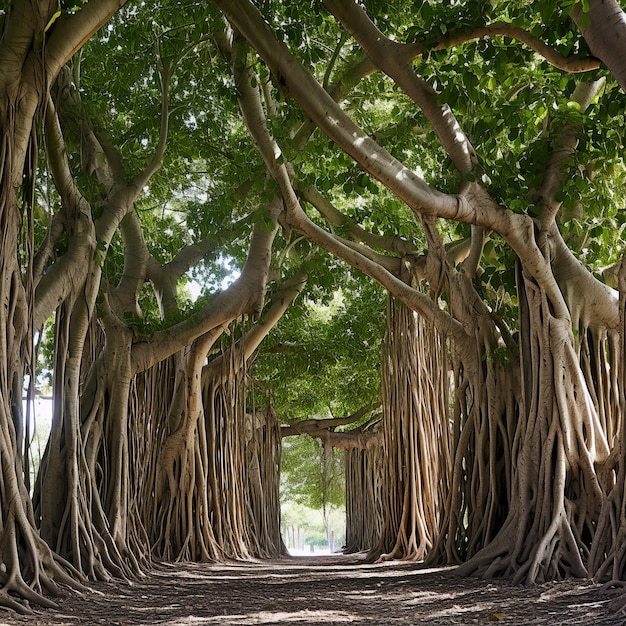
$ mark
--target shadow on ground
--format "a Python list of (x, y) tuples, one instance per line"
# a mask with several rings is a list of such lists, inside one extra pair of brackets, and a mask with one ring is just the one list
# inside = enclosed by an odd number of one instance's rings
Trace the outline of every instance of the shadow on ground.
[(160, 564), (147, 578), (131, 583), (99, 583), (92, 585), (95, 593), (86, 595), (71, 594), (59, 600), (59, 609), (40, 611), (27, 617), (0, 611), (0, 625), (23, 626), (178, 626), (272, 624), (320, 625), (325, 624), (428, 625), (432, 626), (481, 624), (528, 625), (624, 626), (626, 620), (606, 610), (611, 597), (599, 592), (599, 586), (584, 580), (571, 580), (532, 587), (515, 586), (503, 581), (457, 577), (452, 568), (427, 568), (419, 564), (399, 562), (367, 564), (355, 556), (303, 557), (256, 563), (208, 564)]

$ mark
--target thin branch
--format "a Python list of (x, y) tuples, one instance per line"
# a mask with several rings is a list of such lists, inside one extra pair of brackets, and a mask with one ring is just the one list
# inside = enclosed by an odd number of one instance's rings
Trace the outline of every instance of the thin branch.
[(175, 353), (197, 338), (207, 333), (219, 333), (225, 324), (245, 314), (256, 315), (263, 305), (271, 256), (271, 247), (277, 231), (276, 221), (278, 213), (282, 210), (282, 204), (279, 199), (274, 199), (266, 208), (273, 225), (271, 231), (265, 226), (256, 225), (253, 231), (247, 258), (240, 275), (228, 288), (217, 295), (211, 302), (184, 321), (158, 332), (133, 346), (133, 363), (136, 373), (144, 371), (152, 365)]
[(79, 191), (69, 165), (67, 150), (56, 108), (51, 96), (48, 94), (46, 110), (45, 130), (46, 150), (48, 162), (54, 183), (65, 208), (75, 215), (82, 209), (88, 210), (89, 206), (86, 200)]
[(135, 184), (138, 189), (143, 188), (150, 178), (161, 168), (167, 144), (167, 139), (169, 123), (169, 90), (170, 82), (173, 70), (171, 66), (167, 68), (159, 61), (159, 73), (161, 85), (161, 104), (160, 129), (159, 140), (154, 152), (153, 156), (150, 162), (144, 170), (135, 180)]
[(300, 195), (317, 209), (331, 225), (344, 228), (354, 240), (365, 243), (372, 247), (382, 249), (403, 256), (417, 252), (415, 246), (405, 239), (398, 236), (385, 236), (375, 235), (364, 229), (340, 211), (314, 187), (299, 189)]
[(600, 61), (595, 58), (582, 57), (578, 55), (565, 56), (546, 44), (539, 38), (527, 31), (509, 23), (500, 21), (487, 25), (478, 27), (468, 32), (453, 32), (447, 37), (438, 42), (432, 49), (437, 50), (447, 49), (460, 45), (469, 41), (486, 37), (506, 36), (521, 42), (525, 44), (555, 67), (569, 73), (578, 73), (594, 70), (600, 68)]
[(262, 315), (260, 319), (245, 336), (245, 340), (231, 347), (229, 351), (212, 360), (204, 369), (202, 377), (214, 380), (223, 375), (224, 369), (223, 363), (232, 358), (231, 351), (236, 350), (233, 361), (238, 363), (247, 362), (260, 345), (304, 288), (308, 279), (306, 272), (300, 272), (284, 281), (284, 282), (273, 296), (270, 306)]
[[(568, 123), (561, 128), (552, 143), (553, 147), (547, 164), (545, 168), (544, 175), (537, 197), (542, 209), (540, 219), (544, 227), (554, 220), (562, 203), (556, 199), (556, 193), (561, 190), (571, 173), (571, 169), (567, 167), (567, 159), (574, 155), (578, 146), (580, 129), (576, 123)], [(604, 83), (604, 78), (590, 83), (582, 82), (577, 85), (570, 99), (579, 105), (579, 110), (572, 115), (582, 114), (590, 105)]]

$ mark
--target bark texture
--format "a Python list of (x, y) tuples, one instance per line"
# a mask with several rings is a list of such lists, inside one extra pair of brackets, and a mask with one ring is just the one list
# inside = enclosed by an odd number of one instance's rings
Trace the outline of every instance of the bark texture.
[(404, 305), (389, 298), (388, 325), (383, 346), (382, 383), (384, 473), (382, 534), (379, 542), (371, 555), (389, 559), (399, 558), (422, 561), (434, 545), (443, 515), (443, 508), (449, 487), (451, 463), (451, 437), (448, 404), (447, 345), (436, 330)]

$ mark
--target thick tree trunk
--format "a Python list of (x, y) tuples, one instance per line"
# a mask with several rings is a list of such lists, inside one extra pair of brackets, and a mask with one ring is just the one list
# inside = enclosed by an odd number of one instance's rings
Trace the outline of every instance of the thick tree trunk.
[[(129, 422), (130, 393), (132, 380), (131, 353), (132, 333), (123, 321), (108, 311), (98, 323), (92, 322), (91, 341), (84, 351), (84, 363), (91, 363), (81, 397), (81, 430), (87, 466), (95, 488), (94, 504), (106, 517), (107, 534), (122, 560), (126, 574), (140, 575), (149, 561), (150, 549), (144, 529), (135, 513), (136, 493), (132, 488), (137, 485), (131, 481), (131, 466), (137, 457), (130, 454), (130, 441), (133, 436), (132, 426)], [(102, 329), (100, 334), (93, 329), (95, 325)]]
[[(208, 366), (203, 366), (207, 353), (224, 328), (221, 324), (195, 341), (193, 345), (137, 377), (131, 403), (132, 431), (151, 433), (133, 443), (133, 457), (145, 460), (135, 466), (131, 483), (141, 485), (139, 510), (157, 556), (164, 558), (211, 560), (257, 556), (276, 556), (282, 553), (278, 483), (280, 432), (271, 412), (265, 421), (246, 414), (245, 364), (263, 339), (304, 287), (306, 275), (296, 275), (287, 281), (276, 294), (272, 304), (239, 344), (234, 344)], [(245, 310), (251, 300), (256, 303), (265, 289), (264, 272), (270, 257), (264, 254), (252, 273), (258, 279), (232, 285), (229, 300), (233, 312)], [(251, 256), (266, 249), (257, 242), (251, 249)], [(272, 233), (266, 233), (260, 237), (271, 241)]]
[(515, 377), (516, 366), (498, 361), (501, 355), (487, 351), (485, 345), (477, 341), (474, 350), (465, 349), (463, 358), (453, 354), (454, 403), (453, 408), (453, 451), (454, 459), (445, 511), (436, 545), (429, 557), (429, 561), (441, 563), (462, 563), (491, 541), (501, 528), (509, 509), (511, 493), (511, 451), (518, 410), (516, 399), (518, 382)]
[(282, 440), (279, 423), (271, 403), (265, 410), (246, 415), (246, 434), (245, 443), (246, 507), (249, 526), (258, 546), (258, 556), (265, 558), (274, 558), (288, 553), (282, 540), (280, 528), (280, 463)]
[[(72, 577), (80, 580), (80, 574), (60, 557), (55, 556), (39, 536), (30, 499), (23, 480), (22, 453), (22, 398), (25, 369), (29, 366), (32, 377), (32, 334), (34, 305), (32, 207), (38, 154), (35, 129), (37, 110), (46, 97), (50, 81), (56, 76), (59, 62), (65, 62), (82, 44), (121, 4), (106, 0), (97, 6), (92, 2), (72, 18), (62, 20), (72, 32), (60, 38), (45, 29), (59, 4), (46, 0), (30, 2), (16, 0), (6, 8), (0, 40), (0, 205), (0, 326), (2, 333), (0, 344), (0, 490), (2, 494), (0, 517), (0, 560), (3, 564), (0, 580), (0, 604), (22, 611), (27, 610), (21, 600), (51, 606), (51, 602), (42, 596), (42, 592), (55, 594), (59, 582), (72, 584)], [(20, 233), (24, 223), (30, 224), (23, 240), (28, 244), (20, 250)], [(26, 260), (27, 269), (23, 277), (18, 259)], [(55, 52), (47, 58), (43, 50), (50, 52), (50, 45)], [(22, 210), (27, 207), (26, 221)]]
[(208, 366), (203, 375), (204, 420), (207, 438), (209, 466), (207, 476), (207, 483), (213, 527), (217, 542), (226, 558), (247, 559), (259, 555), (259, 547), (248, 523), (246, 496), (246, 461), (245, 457), (246, 417), (245, 364), (237, 358), (238, 351), (231, 349), (213, 366)]
[(449, 423), (447, 345), (435, 329), (401, 303), (395, 303), (390, 299), (388, 310), (388, 326), (383, 348), (382, 385), (383, 426), (385, 469), (385, 486), (382, 493), (384, 521), (380, 541), (369, 556), (387, 558), (424, 559), (434, 545), (443, 515), (445, 500), (448, 494), (451, 465), (451, 435)]
[(154, 371), (142, 375), (146, 380), (155, 379), (149, 386), (148, 394), (156, 394), (159, 402), (144, 407), (138, 406), (133, 419), (138, 427), (155, 435), (141, 443), (144, 450), (137, 450), (141, 458), (151, 458), (150, 464), (145, 468), (151, 473), (143, 478), (145, 482), (142, 510), (144, 524), (147, 529), (154, 556), (170, 560), (220, 560), (224, 555), (213, 531), (211, 493), (207, 483), (207, 477), (213, 458), (212, 441), (207, 437), (202, 400), (202, 370), (207, 351), (216, 339), (217, 333), (210, 333), (195, 342), (190, 348), (170, 358), (170, 366), (156, 365)]
[(81, 391), (91, 360), (85, 358), (85, 341), (90, 333), (91, 322), (83, 298), (76, 302), (64, 304), (57, 313), (56, 326), (53, 423), (49, 441), (40, 470), (34, 502), (41, 525), (42, 536), (60, 554), (73, 563), (75, 567), (92, 579), (109, 579), (111, 575), (124, 576), (126, 572), (125, 562), (113, 538), (97, 485), (97, 469), (92, 456), (93, 442), (89, 441), (90, 433), (81, 420)]
[(586, 576), (589, 551), (599, 517), (603, 496), (595, 470), (595, 464), (604, 461), (608, 454), (608, 446), (581, 370), (569, 318), (558, 319), (545, 293), (531, 277), (522, 274), (519, 281), (523, 394), (512, 456), (513, 486), (509, 514), (498, 537), (458, 570), (465, 574), (478, 572), (486, 576), (504, 575), (513, 577), (515, 581), (532, 583), (572, 576)]

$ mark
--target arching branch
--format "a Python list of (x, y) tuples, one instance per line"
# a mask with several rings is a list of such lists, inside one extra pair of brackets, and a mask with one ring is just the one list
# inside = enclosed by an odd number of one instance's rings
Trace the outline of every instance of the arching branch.
[(385, 250), (403, 256), (417, 252), (413, 244), (400, 236), (383, 236), (373, 234), (359, 226), (338, 210), (329, 200), (313, 187), (297, 190), (302, 198), (314, 206), (332, 226), (344, 228), (355, 241), (364, 243), (371, 247)]
[(571, 73), (577, 73), (591, 71), (600, 67), (600, 61), (596, 58), (588, 58), (577, 55), (564, 56), (537, 37), (522, 28), (518, 27), (506, 22), (495, 22), (495, 23), (478, 27), (468, 32), (453, 32), (447, 37), (436, 44), (432, 49), (437, 50), (447, 49), (477, 39), (500, 36), (509, 37), (523, 43), (533, 50), (556, 68)]
[(133, 348), (134, 367), (136, 372), (144, 371), (152, 365), (175, 353), (203, 334), (215, 330), (244, 314), (257, 315), (264, 300), (271, 255), (271, 247), (277, 231), (276, 219), (282, 208), (280, 200), (275, 199), (266, 207), (268, 216), (272, 221), (272, 229), (258, 225), (254, 228), (247, 259), (239, 277), (225, 290), (220, 293), (207, 305), (184, 321), (135, 344)]
[[(281, 437), (301, 435), (305, 434), (320, 439), (325, 446), (330, 446), (344, 450), (356, 448), (362, 449), (372, 445), (382, 445), (382, 434), (375, 426), (380, 420), (380, 412), (379, 407), (369, 404), (362, 407), (354, 413), (346, 417), (325, 419), (308, 419), (281, 426)], [(335, 428), (355, 424), (369, 414), (370, 416), (366, 422), (358, 427), (347, 431), (336, 431)]]
[(464, 175), (470, 173), (477, 161), (473, 147), (463, 132), (452, 111), (448, 105), (437, 104), (437, 95), (434, 89), (416, 74), (411, 62), (410, 55), (405, 55), (405, 47), (386, 37), (373, 23), (362, 8), (356, 2), (344, 2), (337, 0), (325, 0), (325, 5), (354, 37), (374, 64), (395, 81), (398, 86), (419, 106), (431, 124), (459, 172)]
[(89, 39), (121, 8), (126, 4), (128, 0), (89, 0), (80, 11), (72, 14), (64, 14), (57, 19), (50, 31), (50, 35), (46, 45), (46, 66), (47, 74), (52, 80), (60, 70)]

